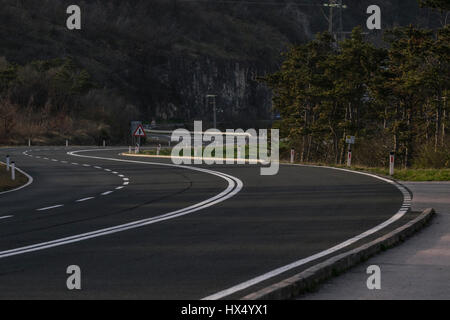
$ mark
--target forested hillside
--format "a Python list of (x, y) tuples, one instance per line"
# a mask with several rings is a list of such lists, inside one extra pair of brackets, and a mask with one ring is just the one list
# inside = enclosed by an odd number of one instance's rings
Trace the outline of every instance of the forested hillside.
[[(1, 116), (0, 143), (22, 143), (29, 137), (42, 142), (69, 137), (79, 142), (91, 143), (105, 138), (116, 144), (126, 139), (129, 120), (146, 120), (190, 122), (194, 119), (211, 120), (211, 111), (205, 99), (206, 94), (217, 94), (220, 125), (235, 127), (257, 126), (257, 120), (269, 120), (272, 115), (272, 93), (259, 78), (277, 70), (283, 60), (280, 53), (286, 51), (290, 45), (302, 44), (312, 39), (316, 33), (328, 29), (327, 9), (322, 7), (323, 0), (284, 1), (280, 0), (231, 1), (149, 0), (108, 1), (24, 0), (0, 0), (0, 98)], [(439, 27), (444, 21), (438, 11), (420, 8), (416, 0), (379, 0), (383, 15), (383, 28), (412, 23), (424, 27)], [(342, 12), (343, 31), (350, 31), (356, 26), (365, 26), (367, 16), (366, 9), (373, 1), (344, 1), (349, 7)], [(66, 6), (77, 3), (82, 8), (82, 30), (69, 31), (66, 27)], [(372, 32), (364, 36), (380, 43), (381, 32)], [(335, 12), (334, 30), (339, 29), (339, 12)]]

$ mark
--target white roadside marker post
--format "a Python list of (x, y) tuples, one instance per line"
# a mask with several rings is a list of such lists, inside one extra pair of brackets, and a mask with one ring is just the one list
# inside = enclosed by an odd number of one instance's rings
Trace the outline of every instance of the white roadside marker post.
[(8, 154), (6, 157), (6, 170), (9, 171), (10, 167), (10, 157)]
[(106, 142), (107, 141), (103, 140), (103, 147), (106, 147)]
[(291, 149), (290, 159), (290, 163), (294, 163), (295, 157), (295, 150), (293, 149)]
[(394, 175), (395, 161), (395, 152), (390, 152), (390, 165), (389, 172), (390, 176), (393, 176)]
[(69, 142), (67, 138), (66, 140), (66, 147), (70, 146), (69, 145)]
[(14, 182), (15, 178), (15, 164), (14, 160), (11, 164), (11, 178)]
[(28, 147), (31, 147), (31, 140), (29, 137), (28, 142)]
[(160, 143), (157, 147), (157, 155), (160, 155), (161, 145)]
[(348, 151), (347, 166), (350, 167), (351, 167), (352, 158), (352, 154), (351, 145), (350, 143), (348, 147)]

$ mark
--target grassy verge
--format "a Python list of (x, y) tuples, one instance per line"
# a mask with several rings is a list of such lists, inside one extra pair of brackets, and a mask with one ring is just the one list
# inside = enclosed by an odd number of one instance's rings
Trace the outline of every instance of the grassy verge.
[[(450, 181), (450, 169), (396, 169), (393, 178), (397, 180), (408, 181), (414, 181), (418, 182), (423, 181)], [(330, 165), (336, 167), (349, 169), (357, 171), (361, 171), (385, 176), (389, 176), (389, 170), (386, 168), (369, 167), (357, 166), (353, 166), (350, 168), (340, 165)]]
[[(219, 153), (220, 157), (225, 158), (228, 147), (233, 149), (234, 157), (237, 158), (238, 152), (237, 146), (229, 147), (225, 146), (221, 148), (218, 148), (211, 153), (211, 157), (215, 157), (216, 151)], [(201, 155), (205, 152), (205, 147), (202, 147), (201, 150), (197, 150), (197, 154), (194, 148), (190, 148), (190, 152), (184, 155), (183, 149), (180, 153), (180, 156), (190, 156), (192, 157), (196, 155)], [(241, 149), (241, 158), (249, 158), (249, 148), (250, 147), (246, 146)], [(162, 148), (159, 155), (164, 156), (171, 156), (172, 148)], [(144, 150), (140, 152), (140, 154), (149, 155), (156, 155), (156, 149), (152, 149), (150, 150)], [(255, 150), (258, 152), (258, 149)]]
[(11, 179), (11, 173), (10, 171), (6, 171), (6, 169), (5, 165), (1, 164), (0, 165), (0, 192), (7, 191), (21, 186), (27, 183), (28, 182), (28, 178), (24, 175), (16, 170), (16, 178), (13, 182)]

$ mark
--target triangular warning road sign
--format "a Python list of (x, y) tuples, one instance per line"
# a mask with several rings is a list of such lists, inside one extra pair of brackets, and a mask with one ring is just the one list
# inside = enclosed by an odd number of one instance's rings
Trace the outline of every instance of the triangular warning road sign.
[(133, 135), (137, 137), (146, 137), (146, 134), (143, 127), (141, 126), (143, 125), (139, 125), (135, 131)]

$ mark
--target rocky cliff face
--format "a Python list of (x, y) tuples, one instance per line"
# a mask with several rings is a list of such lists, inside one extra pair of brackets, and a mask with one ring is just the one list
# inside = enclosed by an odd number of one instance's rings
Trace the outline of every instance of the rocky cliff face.
[[(116, 90), (127, 102), (137, 106), (143, 119), (177, 120), (212, 119), (212, 113), (205, 97), (208, 93), (217, 95), (218, 121), (245, 124), (258, 119), (269, 119), (271, 115), (271, 94), (264, 86), (256, 81), (257, 77), (276, 70), (281, 60), (280, 53), (292, 44), (304, 42), (312, 37), (315, 32), (326, 30), (327, 24), (324, 15), (328, 13), (318, 6), (315, 0), (303, 1), (312, 6), (295, 6), (288, 1), (258, 0), (258, 2), (280, 3), (274, 6), (239, 4), (202, 3), (161, 0), (97, 1), (86, 0), (80, 3), (83, 18), (81, 31), (68, 31), (65, 26), (67, 6), (74, 2), (67, 0), (0, 0), (0, 56), (5, 56), (7, 60), (23, 64), (35, 60), (69, 56), (90, 72), (98, 87)], [(419, 11), (416, 0), (398, 1), (379, 1), (383, 11), (383, 27), (411, 23), (428, 23), (434, 19), (430, 12)], [(343, 17), (344, 30), (349, 30), (357, 25), (365, 25), (365, 10), (371, 1), (350, 1)]]

